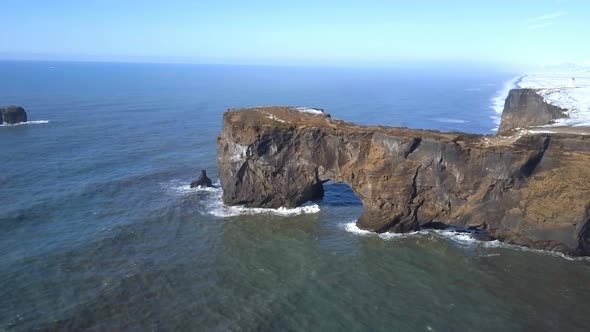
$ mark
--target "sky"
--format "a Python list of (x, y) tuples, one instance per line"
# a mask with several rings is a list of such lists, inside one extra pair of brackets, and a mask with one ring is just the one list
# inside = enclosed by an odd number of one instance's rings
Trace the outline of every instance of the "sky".
[(511, 65), (541, 65), (567, 62), (590, 63), (590, 1), (584, 0), (422, 0), (387, 1), (383, 0), (339, 1), (304, 0), (292, 1), (244, 0), (240, 1), (224, 0), (198, 1), (178, 0), (155, 1), (147, 0), (0, 0), (0, 59), (198, 63), (228, 63), (235, 64), (384, 66), (408, 63), (432, 62), (479, 63)]

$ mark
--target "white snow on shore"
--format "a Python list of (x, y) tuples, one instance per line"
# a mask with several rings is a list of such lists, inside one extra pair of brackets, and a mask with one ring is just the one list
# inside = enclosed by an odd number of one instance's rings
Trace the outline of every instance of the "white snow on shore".
[(530, 73), (523, 77), (517, 85), (521, 88), (525, 88), (538, 89), (539, 92), (548, 103), (568, 110), (569, 118), (560, 119), (554, 124), (549, 126), (590, 126), (590, 66), (568, 65), (552, 67)]

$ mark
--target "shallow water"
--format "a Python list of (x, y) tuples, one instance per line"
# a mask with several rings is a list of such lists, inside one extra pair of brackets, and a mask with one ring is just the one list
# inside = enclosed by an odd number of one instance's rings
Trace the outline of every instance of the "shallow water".
[(23, 104), (32, 120), (49, 122), (30, 125), (0, 127), (0, 252), (0, 330), (147, 330), (337, 330), (464, 331), (585, 330), (590, 323), (586, 302), (590, 299), (590, 262), (501, 244), (478, 242), (462, 234), (429, 231), (401, 236), (361, 233), (350, 224), (362, 213), (362, 205), (346, 185), (327, 183), (325, 199), (297, 211), (255, 211), (224, 207), (219, 200), (220, 191), (191, 189), (186, 186), (205, 167), (215, 181), (215, 141), (224, 108), (272, 104), (323, 107), (335, 117), (356, 122), (487, 133), (494, 127), (493, 97), (514, 77), (513, 73), (404, 70), (349, 70), (306, 68), (1, 62), (0, 69), (0, 104)]

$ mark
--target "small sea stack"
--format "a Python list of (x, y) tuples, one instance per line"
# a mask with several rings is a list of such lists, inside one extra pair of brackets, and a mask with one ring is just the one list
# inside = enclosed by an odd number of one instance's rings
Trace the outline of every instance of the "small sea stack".
[(22, 123), (27, 121), (27, 114), (23, 107), (17, 106), (9, 106), (4, 108), (0, 108), (0, 124), (9, 124), (7, 125)]
[(201, 173), (201, 174), (197, 180), (192, 182), (190, 185), (191, 188), (202, 187), (213, 187), (211, 179), (207, 177), (206, 170), (202, 170)]

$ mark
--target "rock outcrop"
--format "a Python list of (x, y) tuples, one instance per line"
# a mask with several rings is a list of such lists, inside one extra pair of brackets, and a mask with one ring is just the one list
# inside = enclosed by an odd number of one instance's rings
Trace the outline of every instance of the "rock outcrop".
[(503, 133), (518, 128), (523, 128), (553, 124), (556, 119), (567, 117), (567, 110), (561, 108), (547, 103), (542, 96), (538, 94), (537, 90), (533, 89), (512, 89), (507, 97), (501, 119), (501, 123), (497, 133)]
[(211, 179), (207, 176), (206, 171), (207, 170), (203, 170), (202, 169), (201, 174), (197, 180), (192, 182), (191, 182), (190, 186), (191, 188), (204, 187), (213, 187)]
[(24, 122), (27, 122), (27, 116), (26, 112), (22, 107), (16, 106), (11, 106), (4, 108), (0, 108), (0, 124), (16, 124)]
[(436, 223), (485, 231), (494, 238), (506, 242), (578, 255), (590, 255), (590, 136), (570, 134), (479, 135), (375, 126), (362, 126), (333, 119), (320, 113), (306, 113), (290, 107), (262, 107), (226, 111), (223, 117), (223, 128), (218, 140), (218, 166), (225, 204), (272, 208), (297, 206), (309, 200), (321, 198), (323, 194), (322, 183), (329, 180), (347, 183), (363, 203), (364, 211), (356, 223), (360, 228), (377, 232), (409, 232)]

